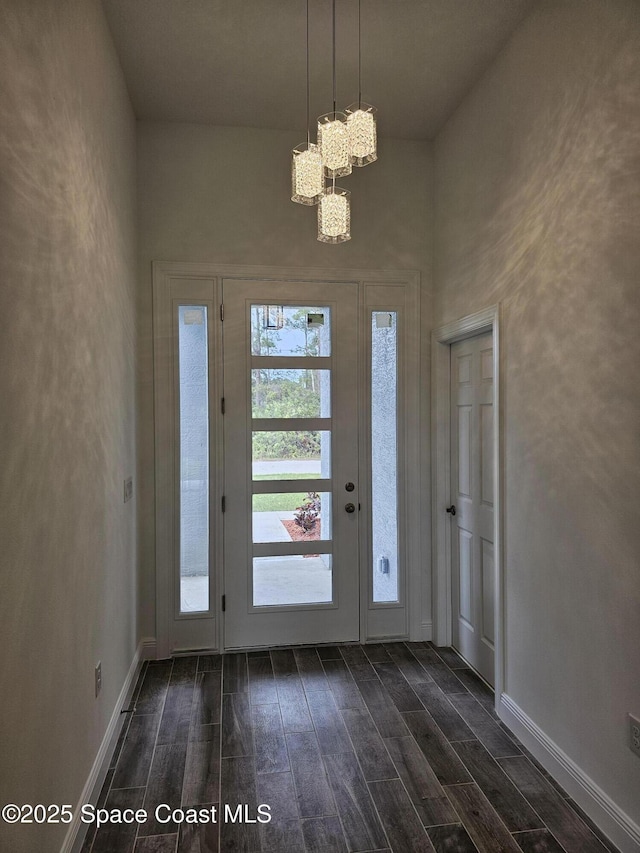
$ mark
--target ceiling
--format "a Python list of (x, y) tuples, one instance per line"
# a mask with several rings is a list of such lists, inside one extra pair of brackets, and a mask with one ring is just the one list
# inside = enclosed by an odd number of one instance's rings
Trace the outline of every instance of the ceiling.
[[(140, 119), (293, 130), (299, 128), (301, 139), (306, 136), (306, 0), (102, 0), (126, 78), (135, 113)], [(362, 0), (362, 95), (379, 109), (379, 133), (405, 139), (432, 139), (537, 0)], [(311, 118), (332, 109), (331, 34), (331, 0), (309, 0), (310, 22)], [(358, 99), (357, 0), (336, 0), (338, 110)]]

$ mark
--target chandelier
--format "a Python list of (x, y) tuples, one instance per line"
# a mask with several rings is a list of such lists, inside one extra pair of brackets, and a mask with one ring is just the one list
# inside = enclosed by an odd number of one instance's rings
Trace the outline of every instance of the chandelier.
[[(361, 167), (377, 160), (377, 127), (376, 108), (362, 101), (361, 82), (361, 17), (360, 0), (358, 6), (358, 100), (341, 112), (336, 110), (336, 1), (332, 0), (332, 43), (333, 109), (317, 119), (317, 143), (311, 142), (309, 114), (310, 91), (309, 74), (309, 0), (306, 0), (306, 72), (307, 140), (292, 150), (292, 201), (304, 205), (318, 205), (317, 221), (318, 225), (317, 240), (328, 243), (341, 243), (350, 239), (350, 192), (335, 185), (336, 179), (349, 175), (354, 167)], [(326, 179), (331, 179), (328, 187)]]

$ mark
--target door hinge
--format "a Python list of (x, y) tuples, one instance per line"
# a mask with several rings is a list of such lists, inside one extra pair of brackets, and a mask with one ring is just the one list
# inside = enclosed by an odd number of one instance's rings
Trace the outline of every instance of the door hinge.
[(226, 497), (224, 496), (222, 496), (221, 501), (221, 510), (223, 513), (226, 512)]
[(221, 414), (225, 415), (225, 399), (223, 396), (221, 399)]
[(226, 610), (226, 595), (222, 595), (222, 612), (225, 612)]
[(224, 321), (224, 305), (222, 302), (220, 305), (220, 321)]

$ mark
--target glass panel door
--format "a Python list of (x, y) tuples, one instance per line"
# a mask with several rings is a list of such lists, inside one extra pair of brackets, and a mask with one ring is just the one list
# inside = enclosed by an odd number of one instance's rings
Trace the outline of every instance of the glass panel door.
[[(332, 494), (327, 489), (331, 474), (331, 368), (316, 369), (317, 360), (331, 357), (331, 308), (315, 306), (279, 306), (252, 304), (250, 308), (252, 349), (251, 366), (252, 425), (263, 427), (252, 431), (252, 501), (253, 564), (252, 601), (254, 607), (333, 602), (331, 538)], [(283, 356), (295, 358), (295, 367), (271, 368), (272, 359)], [(313, 544), (314, 553), (291, 553), (302, 550), (295, 543)], [(273, 554), (273, 542), (288, 543), (278, 554)]]
[(357, 514), (354, 494), (335, 494), (347, 482), (357, 482), (357, 405), (356, 401), (357, 289), (348, 285), (323, 285), (323, 302), (308, 298), (319, 290), (315, 285), (234, 282), (225, 288), (225, 520), (225, 644), (230, 647), (299, 642), (335, 641), (358, 638), (358, 607)]

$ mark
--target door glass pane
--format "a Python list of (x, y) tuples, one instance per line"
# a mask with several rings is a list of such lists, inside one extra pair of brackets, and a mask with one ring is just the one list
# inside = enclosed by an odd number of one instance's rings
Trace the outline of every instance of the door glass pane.
[(330, 370), (294, 369), (268, 369), (255, 369), (251, 371), (252, 413), (253, 418), (330, 417)]
[(253, 543), (327, 540), (331, 538), (331, 493), (322, 493), (301, 491), (300, 493), (253, 494)]
[(180, 544), (180, 613), (209, 611), (209, 446), (207, 308), (203, 306), (178, 306), (179, 386)]
[(373, 572), (373, 602), (393, 602), (398, 600), (397, 442), (397, 312), (372, 312), (371, 349), (371, 432)]
[(330, 431), (254, 431), (252, 461), (253, 479), (289, 479), (330, 477), (330, 449), (331, 435)]
[(330, 554), (264, 557), (253, 558), (253, 606), (292, 605), (314, 603), (328, 603), (332, 601), (332, 558)]
[[(331, 536), (332, 496), (330, 492), (308, 492), (304, 480), (331, 478), (331, 432), (327, 430), (254, 430), (252, 436), (252, 472), (254, 481), (300, 480), (300, 490), (252, 495), (253, 543), (304, 543), (323, 542), (323, 550)], [(330, 311), (327, 307), (261, 305), (251, 305), (251, 350), (253, 356), (328, 357), (331, 353)], [(328, 418), (331, 414), (331, 370), (255, 367), (251, 371), (252, 418)], [(253, 606), (295, 605), (332, 602), (331, 554), (317, 554), (313, 552), (307, 554), (253, 557)]]
[(330, 308), (323, 307), (265, 305), (251, 305), (251, 353), (255, 356), (327, 356), (331, 355), (330, 328)]

